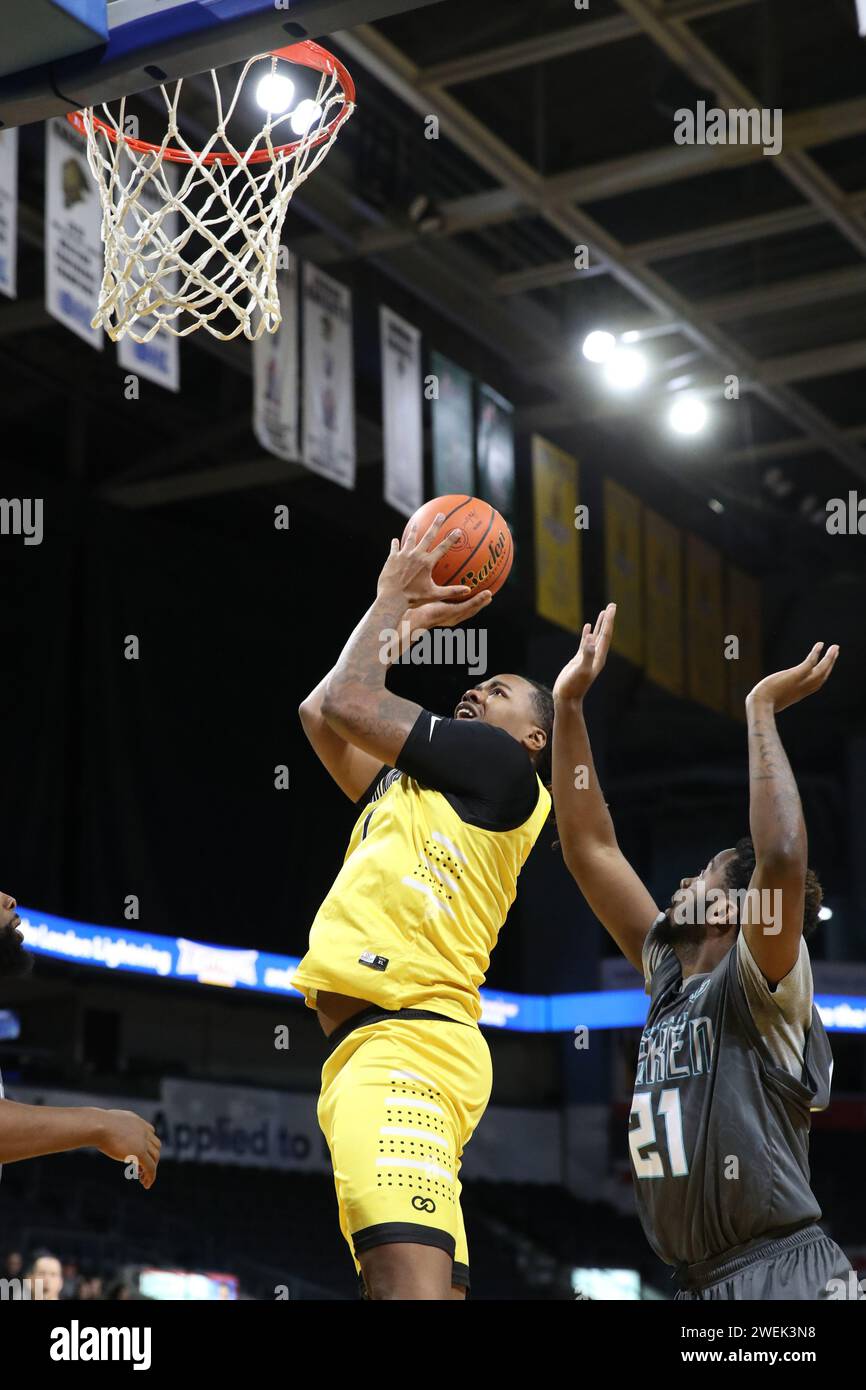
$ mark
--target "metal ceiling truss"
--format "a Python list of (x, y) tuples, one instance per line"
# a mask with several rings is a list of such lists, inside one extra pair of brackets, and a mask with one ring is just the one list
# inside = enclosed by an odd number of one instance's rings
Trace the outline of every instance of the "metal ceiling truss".
[[(565, 31), (421, 70), (370, 25), (334, 36), (348, 55), (419, 115), (438, 113), (443, 134), (496, 181), (496, 188), (441, 204), (442, 228), (431, 234), (391, 223), (352, 197), (350, 180), (340, 176), (340, 148), (297, 196), (294, 206), (316, 230), (293, 242), (293, 249), (325, 266), (349, 259), (366, 259), (494, 351), (525, 378), (560, 388), (558, 401), (518, 414), (520, 429), (563, 427), (622, 415), (623, 405), (593, 398), (574, 375), (574, 343), (565, 340), (557, 318), (526, 294), (532, 290), (609, 273), (649, 311), (620, 326), (650, 338), (679, 333), (692, 343), (691, 363), (702, 356), (719, 365), (715, 374), (699, 359), (693, 374), (699, 387), (717, 395), (722, 377), (731, 373), (802, 433), (790, 439), (715, 456), (731, 464), (823, 451), (835, 455), (859, 478), (866, 478), (866, 427), (841, 429), (791, 389), (790, 382), (866, 366), (866, 342), (848, 343), (760, 362), (723, 333), (720, 324), (866, 292), (866, 265), (694, 302), (681, 295), (651, 268), (653, 263), (832, 223), (861, 254), (866, 254), (866, 191), (846, 196), (804, 153), (809, 146), (866, 131), (866, 100), (841, 102), (786, 118), (785, 152), (774, 161), (806, 201), (799, 206), (624, 246), (578, 204), (760, 160), (765, 156), (756, 147), (672, 146), (543, 179), (446, 89), (454, 84), (646, 34), (694, 79), (718, 92), (720, 105), (755, 106), (759, 103), (690, 31), (689, 21), (755, 4), (755, 0), (671, 0), (662, 8), (645, 0), (618, 0), (624, 13), (606, 21), (580, 20)], [(527, 216), (541, 219), (570, 245), (590, 246), (592, 270), (581, 274), (566, 260), (498, 275), (453, 238), (463, 232), (480, 232)], [(172, 478), (142, 478), (146, 462), (106, 486), (104, 494), (125, 505), (145, 506), (257, 483), (263, 485), (297, 476), (295, 468), (228, 464)], [(371, 458), (380, 436), (362, 421), (362, 457)], [(23, 209), (28, 240), (42, 240), (35, 213)], [(197, 344), (226, 361), (225, 344)], [(37, 324), (45, 321), (34, 304), (22, 312)], [(248, 372), (250, 364), (232, 352), (230, 364)]]
[[(720, 367), (716, 381), (731, 373), (806, 436), (809, 449), (831, 453), (858, 477), (866, 480), (866, 455), (856, 434), (840, 428), (791, 388), (790, 381), (862, 365), (864, 344), (846, 344), (762, 363), (725, 334), (712, 315), (713, 302), (703, 305), (690, 301), (650, 267), (649, 261), (691, 252), (701, 244), (702, 233), (662, 239), (631, 250), (620, 243), (574, 201), (576, 192), (600, 197), (764, 157), (760, 149), (735, 146), (735, 160), (725, 146), (670, 148), (545, 180), (448, 90), (443, 82), (455, 80), (443, 67), (422, 70), (370, 25), (335, 36), (353, 62), (361, 65), (418, 115), (438, 114), (442, 133), (496, 181), (497, 188), (441, 208), (446, 234), (509, 220), (520, 215), (540, 217), (572, 246), (589, 245), (591, 257), (652, 312), (651, 329), (670, 324)], [(866, 101), (857, 100), (805, 113), (786, 121), (785, 148), (774, 162), (808, 205), (704, 232), (703, 247), (740, 243), (755, 235), (768, 235), (829, 222), (862, 254), (866, 256), (865, 196), (846, 197), (805, 152), (805, 146), (866, 130)], [(645, 33), (696, 81), (716, 91), (721, 105), (751, 108), (761, 104), (690, 30), (687, 21), (736, 5), (708, 3), (659, 7), (644, 0), (617, 0), (637, 32)], [(386, 226), (363, 231), (356, 239), (360, 255), (389, 253), (422, 239), (404, 227)], [(812, 276), (809, 286), (777, 286), (762, 292), (762, 304), (812, 302), (819, 291)], [(723, 297), (721, 320), (750, 314), (746, 295)], [(552, 361), (568, 361), (574, 348), (559, 337), (549, 345)], [(517, 302), (528, 286), (510, 280), (503, 295)], [(575, 408), (551, 406), (548, 417), (565, 424)], [(599, 42), (610, 42), (610, 20), (584, 25), (601, 30)], [(836, 294), (856, 292), (861, 282), (853, 277)], [(556, 284), (564, 280), (564, 264), (556, 265)], [(502, 276), (496, 282), (502, 295)]]

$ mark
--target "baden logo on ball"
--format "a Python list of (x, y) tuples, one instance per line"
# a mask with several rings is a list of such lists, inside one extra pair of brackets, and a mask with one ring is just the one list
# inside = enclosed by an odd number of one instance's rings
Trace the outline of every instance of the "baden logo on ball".
[(511, 570), (513, 559), (513, 540), (505, 520), (492, 505), (481, 499), (463, 494), (440, 496), (425, 503), (407, 520), (402, 539), (404, 543), (413, 524), (417, 525), (417, 535), (423, 535), (440, 513), (445, 513), (442, 526), (431, 542), (431, 548), (452, 531), (458, 530), (459, 538), (433, 569), (433, 581), (440, 586), (465, 584), (475, 593), (486, 589), (494, 594), (501, 588)]

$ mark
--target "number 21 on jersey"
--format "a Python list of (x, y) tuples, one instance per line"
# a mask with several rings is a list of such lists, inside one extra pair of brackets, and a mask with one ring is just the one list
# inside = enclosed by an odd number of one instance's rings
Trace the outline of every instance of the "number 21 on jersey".
[[(659, 1178), (665, 1176), (665, 1168), (659, 1148), (656, 1119), (653, 1113), (653, 1092), (635, 1092), (629, 1118), (637, 1116), (638, 1124), (629, 1131), (629, 1145), (635, 1172), (639, 1179)], [(659, 1119), (663, 1119), (670, 1176), (678, 1177), (687, 1175), (688, 1169), (683, 1136), (682, 1115), (678, 1088), (669, 1088), (661, 1091), (658, 1098), (657, 1114)]]

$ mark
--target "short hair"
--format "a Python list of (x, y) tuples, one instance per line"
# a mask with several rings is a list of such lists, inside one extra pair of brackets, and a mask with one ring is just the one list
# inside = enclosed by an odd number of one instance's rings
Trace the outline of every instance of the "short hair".
[(526, 677), (527, 684), (532, 688), (532, 709), (538, 725), (546, 732), (547, 739), (545, 747), (539, 754), (535, 763), (536, 771), (541, 781), (547, 786), (550, 782), (552, 767), (552, 738), (554, 718), (554, 700), (552, 690), (540, 683)]
[[(726, 867), (726, 889), (731, 890), (747, 890), (755, 869), (756, 859), (752, 838), (747, 836), (739, 840), (735, 846), (734, 855)], [(808, 940), (817, 928), (819, 911), (823, 898), (823, 891), (817, 875), (811, 868), (807, 868), (805, 883), (805, 891), (803, 933), (804, 938)]]

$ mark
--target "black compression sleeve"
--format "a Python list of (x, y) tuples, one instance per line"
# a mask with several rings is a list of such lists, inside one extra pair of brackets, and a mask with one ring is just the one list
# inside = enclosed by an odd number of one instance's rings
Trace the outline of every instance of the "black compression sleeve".
[(445, 793), (464, 819), (490, 829), (510, 829), (522, 823), (532, 812), (538, 796), (537, 780), (532, 762), (525, 748), (506, 731), (476, 720), (460, 720), (435, 715), (424, 709), (409, 734), (396, 762), (398, 769), (426, 786)]

